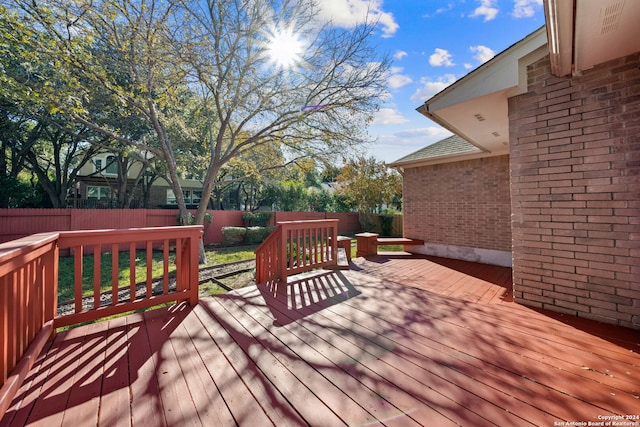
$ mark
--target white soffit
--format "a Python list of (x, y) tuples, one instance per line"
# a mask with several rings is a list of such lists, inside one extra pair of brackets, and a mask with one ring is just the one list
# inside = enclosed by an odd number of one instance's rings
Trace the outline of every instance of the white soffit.
[(576, 17), (574, 61), (577, 73), (590, 68), (595, 65), (640, 51), (640, 0), (576, 0), (576, 8), (575, 13)]
[(485, 152), (494, 155), (508, 152), (508, 98), (527, 91), (526, 66), (547, 54), (546, 44), (547, 38), (545, 28), (542, 27), (439, 93), (417, 108), (419, 112), (458, 135)]
[(427, 101), (430, 107), (430, 111), (435, 111), (462, 102), (507, 89), (521, 87), (522, 92), (526, 91), (526, 81), (520, 82), (520, 75), (519, 71), (520, 59), (546, 44), (546, 28), (542, 27), (501, 53), (440, 92)]

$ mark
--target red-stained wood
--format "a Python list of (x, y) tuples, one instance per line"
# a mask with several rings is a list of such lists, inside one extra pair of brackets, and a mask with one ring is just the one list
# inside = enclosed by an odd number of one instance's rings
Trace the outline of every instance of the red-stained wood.
[[(114, 315), (163, 303), (186, 300), (192, 305), (198, 304), (198, 263), (197, 256), (198, 240), (202, 234), (202, 226), (168, 227), (161, 229), (101, 230), (39, 234), (0, 245), (0, 293), (2, 300), (0, 307), (0, 350), (2, 358), (0, 362), (0, 415), (4, 415), (34, 358), (33, 351), (27, 348), (35, 342), (41, 347), (40, 335), (51, 336), (51, 324), (55, 328), (98, 319), (104, 316)], [(133, 289), (135, 277), (135, 257), (133, 253), (137, 242), (145, 242), (149, 260), (154, 239), (161, 231), (164, 237), (174, 237), (178, 248), (177, 276), (179, 280), (178, 290), (160, 296), (137, 300), (133, 298), (128, 302), (118, 300), (119, 285), (118, 254), (121, 245), (133, 251), (129, 261), (132, 268), (129, 289)], [(60, 248), (72, 248), (74, 255), (74, 313), (57, 315), (58, 257)], [(103, 307), (101, 303), (100, 257), (102, 245), (111, 244), (112, 262), (112, 280), (111, 303)], [(83, 284), (83, 253), (93, 253), (93, 286)], [(91, 308), (84, 309), (82, 301), (85, 287), (92, 290), (94, 300)], [(150, 261), (147, 270), (147, 284), (151, 281)]]
[[(204, 331), (200, 323), (195, 325), (186, 322), (187, 315), (185, 321), (181, 322), (170, 338), (174, 350), (186, 381), (189, 385), (190, 394), (195, 406), (199, 420), (204, 425), (218, 426), (233, 425), (234, 421), (233, 416), (227, 407), (213, 378), (201, 369), (204, 359), (193, 341), (198, 341), (199, 337), (192, 337), (195, 333)], [(203, 334), (199, 336), (207, 340)], [(195, 320), (195, 316), (188, 317)], [(193, 325), (194, 330), (188, 327)]]
[[(166, 426), (166, 422), (159, 388), (154, 355), (155, 349), (151, 347), (145, 320), (154, 316), (146, 317), (142, 314), (135, 314), (127, 317), (127, 339), (130, 351), (128, 352), (129, 362), (129, 380), (131, 397), (131, 421), (133, 425)], [(159, 311), (153, 314), (161, 314)]]
[(63, 419), (64, 425), (73, 426), (90, 425), (98, 425), (101, 395), (105, 394), (102, 387), (105, 379), (102, 361), (106, 358), (105, 349), (110, 347), (107, 333), (110, 325), (106, 322), (90, 324), (86, 328), (86, 333), (83, 338), (77, 362), (77, 368), (74, 373), (73, 386), (70, 391)]
[(205, 364), (206, 371), (214, 381), (223, 399), (235, 422), (241, 425), (258, 425), (262, 426), (275, 425), (274, 420), (279, 421), (286, 419), (277, 405), (268, 417), (265, 411), (269, 409), (265, 404), (269, 401), (260, 395), (268, 396), (264, 387), (257, 379), (258, 373), (248, 357), (236, 346), (223, 325), (217, 322), (201, 304), (194, 308), (195, 318), (191, 316), (187, 317), (185, 327), (197, 332), (192, 334), (192, 341)]
[(334, 219), (324, 220), (296, 221), (279, 222), (276, 229), (270, 234), (256, 250), (256, 283), (268, 283), (276, 281), (284, 282), (288, 276), (301, 273), (315, 269), (336, 266), (338, 259), (338, 249), (337, 240), (338, 220)]
[(93, 280), (94, 282), (93, 287), (94, 309), (100, 308), (101, 279), (101, 245), (94, 245), (93, 250), (93, 270), (94, 268)]
[[(41, 426), (63, 425), (65, 411), (68, 407), (70, 393), (75, 385), (74, 380), (75, 373), (79, 368), (79, 361), (81, 360), (84, 337), (88, 328), (78, 328), (57, 335), (55, 341), (49, 349), (47, 358), (43, 359), (43, 371), (46, 375), (41, 381), (41, 386), (32, 403), (32, 407), (28, 417), (28, 425)], [(98, 356), (97, 360), (104, 360)], [(19, 398), (23, 396), (18, 393)]]
[(137, 256), (135, 242), (131, 242), (129, 248), (129, 268), (130, 272), (129, 283), (129, 302), (136, 300), (136, 258)]
[(124, 426), (131, 425), (129, 386), (129, 362), (128, 358), (129, 348), (127, 337), (127, 317), (108, 320), (108, 329), (104, 359), (104, 364), (102, 365), (103, 377), (101, 395), (99, 421), (98, 425), (113, 425)]
[(83, 271), (83, 246), (78, 246), (74, 248), (74, 299), (75, 313), (78, 313), (82, 311), (82, 303), (83, 285), (82, 281)]
[[(287, 286), (252, 286), (212, 298), (203, 298), (193, 309), (183, 304), (61, 333), (38, 361), (0, 425), (158, 425), (408, 425), (552, 425), (566, 421), (594, 422), (602, 415), (639, 414), (640, 334), (635, 331), (532, 309), (507, 301), (510, 269), (429, 257), (353, 259), (356, 270), (323, 272), (292, 277)], [(102, 384), (98, 416), (95, 412), (97, 384)], [(119, 405), (126, 401), (130, 409)]]
[[(207, 303), (207, 308), (222, 318), (235, 323), (230, 329), (244, 331), (252, 348), (244, 348), (245, 352), (263, 353), (260, 357), (262, 371), (271, 376), (272, 380), (280, 390), (289, 390), (288, 395), (294, 396), (293, 406), (302, 408), (301, 415), (312, 425), (318, 425), (323, 423), (336, 424), (344, 423), (350, 425), (374, 422), (375, 418), (364, 409), (351, 400), (350, 396), (325, 377), (306, 361), (302, 360), (293, 350), (293, 346), (285, 345), (280, 341), (253, 317), (247, 312), (252, 306), (229, 304), (211, 304)], [(330, 411), (337, 406), (341, 407), (340, 411)], [(295, 402), (305, 402), (304, 406)], [(318, 407), (318, 411), (311, 410)], [(306, 383), (314, 385), (309, 387)], [(264, 321), (268, 323), (266, 317)]]
[(169, 339), (182, 320), (188, 314), (183, 308), (185, 306), (181, 305), (169, 311), (170, 319), (152, 312), (145, 315), (145, 324), (148, 331), (149, 342), (153, 352), (151, 356), (155, 366), (154, 374), (157, 379), (164, 416), (168, 426), (189, 425), (200, 425), (197, 410), (190, 395), (188, 385), (179, 363), (178, 358)]

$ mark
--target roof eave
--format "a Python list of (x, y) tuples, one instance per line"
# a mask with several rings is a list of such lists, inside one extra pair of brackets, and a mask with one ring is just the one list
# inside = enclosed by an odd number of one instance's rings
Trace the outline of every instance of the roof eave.
[(503, 155), (507, 155), (509, 152), (494, 152), (490, 153), (482, 151), (469, 152), (452, 154), (405, 161), (397, 161), (386, 165), (389, 167), (398, 169), (417, 168), (415, 167), (429, 166), (455, 162), (468, 160), (472, 160)]

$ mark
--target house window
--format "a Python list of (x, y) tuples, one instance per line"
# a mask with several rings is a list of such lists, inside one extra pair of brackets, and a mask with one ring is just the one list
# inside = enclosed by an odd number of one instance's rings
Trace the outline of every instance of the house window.
[(111, 155), (106, 157), (106, 173), (116, 175), (118, 172), (118, 164), (117, 164), (115, 156)]
[(175, 195), (172, 189), (167, 189), (166, 197), (166, 201), (167, 205), (176, 205), (177, 203)]
[(95, 171), (96, 172), (101, 172), (102, 168), (102, 159), (94, 159)]
[(87, 189), (87, 199), (98, 200), (109, 199), (110, 195), (110, 187), (88, 186)]
[[(184, 201), (186, 205), (193, 204), (197, 204), (200, 202), (202, 195), (202, 191), (198, 190), (183, 190)], [(175, 194), (172, 189), (167, 189), (167, 205), (176, 205), (177, 203), (176, 199)]]
[(191, 193), (191, 203), (194, 204), (199, 204), (202, 196), (202, 191), (192, 190)]

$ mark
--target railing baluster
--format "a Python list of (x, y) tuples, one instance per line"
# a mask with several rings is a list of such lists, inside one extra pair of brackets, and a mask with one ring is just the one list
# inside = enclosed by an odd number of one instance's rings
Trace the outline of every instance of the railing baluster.
[(136, 280), (136, 261), (137, 257), (136, 248), (136, 242), (130, 242), (129, 249), (129, 268), (130, 272), (129, 283), (129, 301), (131, 302), (135, 300), (136, 298), (137, 285)]
[(147, 241), (146, 244), (146, 293), (148, 299), (153, 295), (152, 283), (153, 275), (153, 252), (152, 241)]
[(83, 246), (79, 245), (75, 247), (74, 254), (74, 298), (75, 312), (79, 314), (82, 310), (83, 278)]
[(98, 244), (93, 246), (93, 258), (94, 262), (93, 267), (94, 271), (93, 278), (93, 288), (94, 308), (99, 308), (101, 304), (101, 297), (100, 299), (101, 291), (101, 245)]
[(182, 269), (179, 268), (180, 265), (182, 265), (182, 249), (181, 251), (182, 243), (182, 239), (177, 238), (175, 242), (175, 248), (176, 270), (176, 289), (181, 290), (183, 289), (183, 284)]
[(169, 240), (165, 239), (163, 242), (163, 293), (168, 295), (169, 291)]
[(112, 260), (112, 287), (111, 291), (112, 295), (111, 301), (111, 305), (117, 304), (118, 300), (119, 276), (119, 246), (117, 243), (113, 243), (111, 248)]

